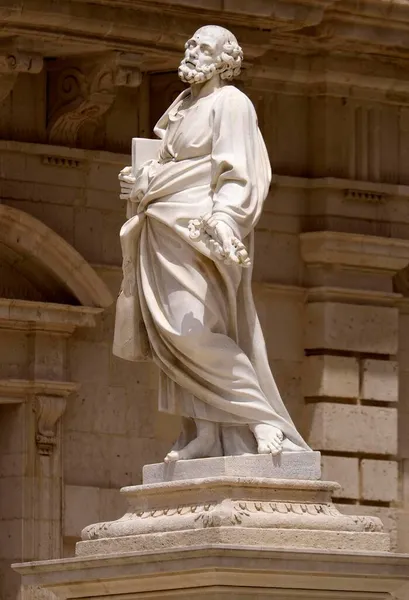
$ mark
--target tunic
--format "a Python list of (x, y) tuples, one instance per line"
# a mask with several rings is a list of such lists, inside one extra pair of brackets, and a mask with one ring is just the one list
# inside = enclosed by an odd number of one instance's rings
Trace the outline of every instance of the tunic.
[[(143, 166), (136, 180), (148, 182), (145, 193), (137, 208), (137, 215), (123, 226), (121, 237), (124, 259), (124, 273), (128, 272), (127, 295), (139, 303), (138, 310), (128, 314), (135, 327), (135, 319), (143, 320), (143, 328), (138, 324), (136, 328), (140, 336), (146, 331), (152, 357), (160, 369), (159, 409), (191, 419), (201, 419), (219, 423), (222, 430), (226, 455), (230, 446), (245, 451), (256, 452), (254, 436), (249, 434), (249, 423), (270, 423), (281, 429), (286, 437), (300, 449), (310, 450), (296, 429), (282, 400), (270, 370), (263, 336), (254, 305), (251, 288), (251, 269), (224, 262), (213, 256), (203, 240), (189, 238), (188, 222), (210, 213), (227, 222), (252, 254), (254, 228), (259, 218), (271, 179), (271, 170), (265, 145), (258, 127), (256, 114), (250, 99), (232, 85), (226, 85), (188, 106), (189, 90), (183, 91), (155, 126), (155, 134), (163, 140), (158, 159)], [(117, 335), (123, 336), (123, 323)], [(139, 356), (124, 356), (135, 361)]]

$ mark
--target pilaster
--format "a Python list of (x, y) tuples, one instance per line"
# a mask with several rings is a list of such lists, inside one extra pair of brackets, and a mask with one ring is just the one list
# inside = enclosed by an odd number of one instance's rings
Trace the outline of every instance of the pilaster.
[[(398, 479), (398, 429), (397, 424), (398, 378), (397, 354), (398, 350), (399, 314), (398, 303), (400, 295), (392, 292), (392, 279), (396, 272), (409, 262), (409, 241), (326, 231), (301, 234), (301, 251), (308, 273), (315, 271), (314, 278), (339, 275), (343, 282), (341, 287), (322, 286), (309, 288), (307, 298), (305, 332), (304, 392), (306, 400), (311, 446), (322, 451), (324, 475), (339, 478), (342, 488), (336, 494), (341, 502), (389, 508), (399, 500)], [(358, 272), (368, 276), (382, 275), (384, 284), (389, 279), (390, 291), (366, 290), (347, 287), (348, 275)]]
[[(70, 380), (67, 365), (67, 341), (78, 326), (93, 326), (97, 315), (102, 309), (88, 307), (56, 305), (37, 302), (0, 299), (0, 329), (5, 339), (10, 341), (10, 352), (15, 348), (11, 361), (19, 359), (19, 365), (4, 365), (0, 382), (0, 416), (2, 425), (1, 454), (1, 485), (2, 521), (0, 531), (0, 558), (9, 563), (17, 558), (40, 559), (58, 558), (62, 555), (63, 505), (63, 481), (61, 435), (63, 415), (71, 394), (76, 392), (78, 385)], [(17, 355), (16, 350), (19, 346), (22, 351)]]

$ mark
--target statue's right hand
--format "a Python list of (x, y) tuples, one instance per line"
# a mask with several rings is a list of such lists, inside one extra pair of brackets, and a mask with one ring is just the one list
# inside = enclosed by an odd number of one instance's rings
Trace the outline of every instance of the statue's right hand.
[(132, 173), (132, 166), (127, 166), (119, 173), (118, 177), (120, 184), (120, 200), (130, 200), (132, 192), (134, 188), (136, 180)]

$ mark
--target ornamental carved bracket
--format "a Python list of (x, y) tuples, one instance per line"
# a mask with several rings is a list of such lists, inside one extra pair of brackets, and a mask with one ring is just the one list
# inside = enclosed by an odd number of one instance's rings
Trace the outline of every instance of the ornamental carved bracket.
[(37, 418), (36, 427), (36, 443), (39, 454), (45, 456), (50, 456), (53, 452), (57, 444), (58, 434), (57, 436), (58, 426), (58, 422), (65, 410), (66, 406), (66, 399), (60, 396), (42, 395), (37, 395), (35, 398), (34, 410)]
[(36, 54), (20, 51), (11, 45), (2, 45), (0, 48), (0, 103), (10, 94), (17, 79), (19, 73), (25, 73), (38, 74), (42, 69), (43, 65), (43, 61), (42, 57)]
[(84, 132), (84, 127), (88, 125), (84, 140), (87, 145), (92, 141), (93, 133), (101, 118), (112, 107), (119, 87), (138, 87), (143, 79), (140, 69), (141, 55), (121, 53), (115, 53), (108, 56), (99, 57), (95, 60), (83, 60), (71, 61), (60, 59), (49, 65), (49, 103), (50, 109), (48, 131), (50, 143), (63, 145), (76, 146), (80, 131)]

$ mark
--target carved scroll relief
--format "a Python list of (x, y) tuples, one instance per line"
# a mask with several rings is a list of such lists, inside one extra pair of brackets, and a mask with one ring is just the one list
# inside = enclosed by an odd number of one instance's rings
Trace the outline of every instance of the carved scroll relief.
[(38, 74), (42, 69), (43, 65), (43, 61), (42, 57), (36, 54), (22, 52), (12, 47), (4, 46), (0, 48), (0, 102), (4, 100), (10, 93), (17, 79), (18, 73), (27, 73)]
[(65, 410), (66, 406), (66, 399), (63, 397), (44, 395), (37, 395), (35, 401), (34, 409), (37, 417), (36, 430), (36, 442), (39, 454), (45, 456), (51, 455), (57, 443), (57, 434), (58, 422)]
[(123, 86), (138, 87), (143, 79), (139, 68), (140, 56), (132, 54), (116, 53), (112, 55), (106, 56), (91, 60), (75, 60), (71, 61), (59, 60), (52, 63), (49, 68), (49, 102), (51, 109), (48, 128), (49, 139), (50, 143), (75, 146), (81, 129), (85, 124), (97, 125), (99, 120), (113, 104), (117, 93), (117, 88)]

